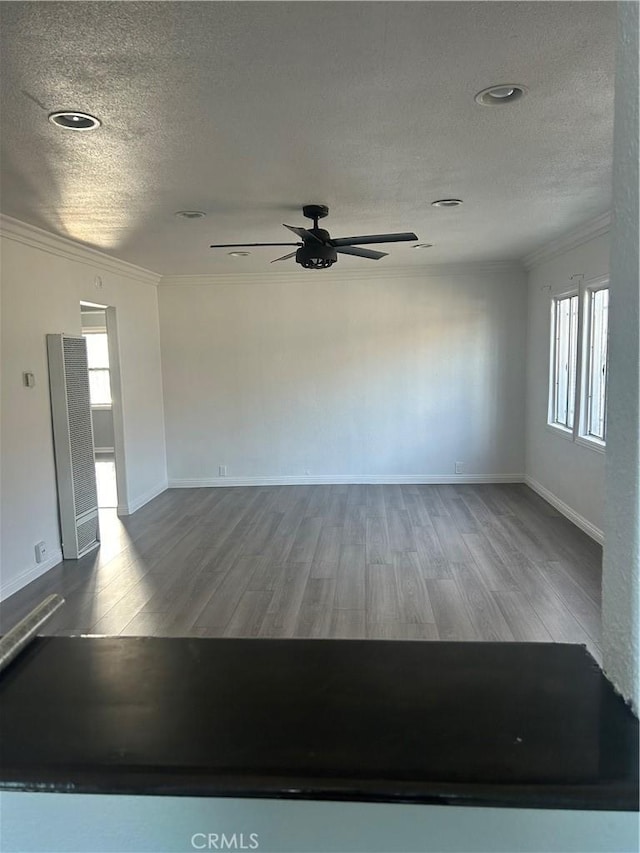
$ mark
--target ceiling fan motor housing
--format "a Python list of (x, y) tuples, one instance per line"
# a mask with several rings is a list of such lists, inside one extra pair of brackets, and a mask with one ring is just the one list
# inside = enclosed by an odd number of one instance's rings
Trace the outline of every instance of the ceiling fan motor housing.
[[(305, 268), (312, 269), (323, 269), (332, 266), (338, 259), (336, 249), (332, 246), (321, 243), (317, 243), (310, 241), (306, 241), (304, 245), (297, 250), (296, 255), (296, 262)], [(322, 239), (329, 239), (329, 233), (321, 229), (313, 229), (313, 233)]]

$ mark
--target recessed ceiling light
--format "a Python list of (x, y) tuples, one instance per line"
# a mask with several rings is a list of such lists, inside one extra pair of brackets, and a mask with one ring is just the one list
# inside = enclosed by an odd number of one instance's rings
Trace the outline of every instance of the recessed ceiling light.
[(184, 218), (190, 220), (204, 218), (206, 215), (206, 213), (202, 211), (190, 210), (183, 210), (181, 211), (177, 211), (174, 215), (178, 217)]
[(463, 201), (459, 199), (441, 199), (431, 202), (432, 206), (444, 208), (455, 207), (462, 205)]
[(59, 127), (64, 129), (78, 131), (88, 131), (97, 129), (101, 125), (101, 121), (97, 118), (89, 114), (75, 110), (73, 111), (58, 111), (52, 112), (49, 116), (49, 121)]
[(250, 255), (251, 253), (247, 251), (236, 251), (228, 253), (231, 257), (245, 257)]
[(413, 248), (424, 249), (433, 247), (433, 244), (427, 243), (418, 243), (420, 244), (416, 244)]
[(518, 84), (502, 84), (489, 87), (481, 91), (475, 96), (475, 100), (478, 104), (486, 106), (497, 106), (509, 104), (523, 97), (527, 92), (526, 87)]

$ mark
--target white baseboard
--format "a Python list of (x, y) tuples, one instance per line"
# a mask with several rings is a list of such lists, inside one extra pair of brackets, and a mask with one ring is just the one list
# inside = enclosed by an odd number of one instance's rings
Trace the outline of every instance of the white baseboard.
[(0, 601), (5, 599), (45, 573), (62, 561), (63, 557), (61, 549), (57, 548), (50, 552), (48, 559), (41, 563), (34, 564), (29, 568), (23, 571), (9, 581), (0, 583)]
[(603, 544), (604, 538), (603, 531), (594, 525), (551, 492), (531, 477), (526, 476), (524, 481), (531, 489), (537, 493), (584, 532), (600, 544)]
[(524, 474), (478, 475), (446, 475), (324, 475), (249, 477), (220, 477), (179, 479), (169, 479), (168, 484), (169, 488), (183, 488), (257, 486), (297, 485), (367, 484), (461, 484), (484, 483), (505, 483), (524, 482)]
[(126, 504), (119, 504), (117, 508), (117, 516), (123, 516), (131, 515), (143, 506), (165, 491), (168, 487), (167, 481), (163, 481), (145, 493), (130, 501)]

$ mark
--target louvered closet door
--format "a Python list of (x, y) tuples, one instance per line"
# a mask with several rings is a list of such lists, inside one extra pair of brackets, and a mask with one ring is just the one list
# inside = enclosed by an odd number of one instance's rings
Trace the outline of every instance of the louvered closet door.
[(48, 341), (54, 438), (64, 558), (78, 558), (99, 544), (97, 493), (86, 342), (82, 337), (48, 335)]

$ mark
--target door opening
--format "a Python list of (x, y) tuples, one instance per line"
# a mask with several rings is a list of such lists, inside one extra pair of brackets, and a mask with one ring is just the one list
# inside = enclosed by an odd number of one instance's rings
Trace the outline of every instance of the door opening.
[(121, 446), (116, 437), (117, 431), (114, 413), (118, 408), (116, 398), (120, 383), (113, 373), (119, 369), (112, 356), (114, 348), (110, 333), (109, 313), (116, 310), (107, 306), (80, 302), (82, 335), (86, 339), (94, 443), (98, 506), (100, 510), (112, 510), (114, 514), (117, 508), (123, 504), (120, 480), (122, 466), (118, 462)]

